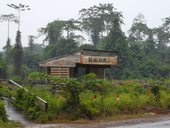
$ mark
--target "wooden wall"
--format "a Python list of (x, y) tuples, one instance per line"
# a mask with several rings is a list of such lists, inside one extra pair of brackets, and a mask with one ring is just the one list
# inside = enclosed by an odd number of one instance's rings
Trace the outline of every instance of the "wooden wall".
[[(79, 76), (81, 74), (75, 74), (78, 73), (75, 69), (76, 68), (61, 67), (62, 68), (56, 67), (48, 67), (47, 70), (47, 74), (54, 75), (60, 77), (66, 78), (75, 77)], [(97, 78), (103, 78), (101, 79), (105, 78), (105, 68), (86, 67), (87, 69), (85, 70), (89, 72), (85, 72), (85, 74), (83, 75), (90, 73), (95, 73), (97, 76)]]
[(69, 78), (70, 74), (69, 73), (69, 68), (67, 67), (51, 67), (51, 69), (50, 74), (53, 75), (60, 77), (62, 77)]

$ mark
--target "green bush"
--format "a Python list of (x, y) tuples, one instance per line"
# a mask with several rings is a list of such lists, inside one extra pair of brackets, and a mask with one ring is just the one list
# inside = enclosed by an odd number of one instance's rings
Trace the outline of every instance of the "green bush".
[[(37, 117), (36, 120), (46, 122), (44, 121), (55, 119), (63, 110), (63, 109), (66, 105), (66, 98), (61, 95), (57, 94), (51, 94), (50, 90), (50, 86), (48, 85), (37, 85), (35, 86), (25, 86), (25, 87), (36, 95), (40, 97), (46, 101), (47, 101), (48, 105), (48, 109), (47, 113), (43, 114), (45, 113), (41, 113), (41, 115), (39, 115), (39, 111), (37, 111), (35, 117)], [(35, 110), (30, 108), (29, 112), (30, 111), (34, 111)], [(41, 112), (45, 111), (43, 110), (41, 110)], [(43, 117), (44, 115), (44, 119)], [(34, 119), (34, 116), (33, 117)]]
[(33, 72), (29, 74), (28, 77), (29, 80), (40, 80), (48, 76), (45, 76), (47, 75), (41, 72)]
[(24, 89), (19, 89), (15, 91), (17, 92), (16, 93), (15, 96), (16, 100), (15, 104), (20, 108), (25, 111), (28, 116), (28, 118), (34, 120), (38, 118), (41, 112), (41, 111), (40, 107), (36, 105), (36, 97), (30, 93), (25, 91)]
[(6, 97), (10, 95), (9, 89), (6, 87), (1, 87), (0, 85), (0, 99), (2, 97)]
[(82, 109), (89, 118), (93, 118), (100, 114), (100, 112), (101, 106), (100, 108), (101, 103), (100, 101), (101, 97), (99, 93), (94, 93), (90, 90), (87, 90), (85, 91), (80, 94), (80, 104)]
[(30, 107), (26, 110), (26, 113), (29, 119), (34, 120), (38, 119), (39, 118), (41, 114), (43, 114), (42, 110), (41, 112), (40, 109), (38, 107), (34, 106)]
[(16, 92), (15, 99), (16, 97), (16, 104), (22, 107), (22, 109), (27, 110), (30, 108), (28, 107), (34, 107), (35, 105), (35, 96), (31, 95), (28, 91), (27, 93), (24, 89), (18, 89)]
[(110, 88), (109, 87), (111, 86), (111, 82), (109, 80), (97, 79), (96, 74), (92, 73), (90, 73), (86, 75), (79, 78), (78, 79), (79, 82), (83, 84), (83, 90), (88, 90), (86, 89), (91, 90), (94, 92), (98, 92), (102, 95), (106, 94), (107, 92), (107, 90), (108, 92)]
[(126, 93), (122, 94), (120, 94), (119, 99), (116, 104), (117, 110), (119, 112), (123, 112), (128, 113), (129, 112), (133, 112), (134, 108), (133, 101), (131, 95), (132, 94)]
[(61, 112), (66, 103), (66, 99), (63, 97), (59, 95), (55, 95), (49, 94), (44, 97), (44, 99), (48, 102), (49, 106), (48, 107), (48, 111), (51, 113), (55, 113), (56, 115)]
[(159, 106), (159, 101), (158, 103), (157, 99), (155, 95), (151, 93), (152, 94), (148, 95), (149, 101), (147, 102), (148, 106), (157, 106), (155, 107)]
[(119, 95), (119, 100), (117, 102), (115, 106), (116, 106), (117, 112), (126, 113), (137, 113), (139, 112), (141, 108), (146, 106), (149, 100), (149, 97), (146, 95), (140, 95), (133, 93), (135, 94), (131, 93), (123, 93)]
[(103, 97), (103, 101), (101, 106), (104, 114), (107, 115), (112, 115), (116, 110), (115, 111), (116, 107), (115, 109), (116, 102), (116, 98), (115, 94), (111, 93), (108, 93), (107, 95)]
[(169, 107), (170, 107), (170, 94), (165, 91), (160, 91), (160, 101), (159, 99), (160, 106), (166, 109)]
[(2, 101), (0, 101), (0, 120), (5, 121), (7, 121), (7, 115), (5, 110), (4, 105)]
[(50, 81), (49, 82), (58, 84), (62, 83), (66, 83), (69, 79), (67, 78), (63, 78), (55, 76), (49, 76), (46, 78)]
[(71, 105), (73, 107), (78, 107), (79, 105), (79, 95), (81, 92), (83, 88), (83, 84), (78, 81), (75, 79), (69, 79), (71, 80), (67, 81), (66, 86), (64, 90), (65, 92), (66, 97), (67, 95), (68, 102), (67, 100), (69, 107)]

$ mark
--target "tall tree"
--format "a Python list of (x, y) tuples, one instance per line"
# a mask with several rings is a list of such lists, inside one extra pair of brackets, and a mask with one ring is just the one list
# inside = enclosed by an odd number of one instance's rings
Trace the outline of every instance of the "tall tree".
[(157, 50), (156, 52), (156, 41), (155, 43), (154, 39), (153, 35), (154, 36), (153, 34), (153, 30), (148, 28), (148, 37), (145, 44), (144, 45), (144, 49), (147, 55), (148, 54), (152, 54), (150, 55), (156, 54)]
[(79, 22), (75, 20), (72, 19), (67, 21), (61, 20), (59, 20), (49, 23), (45, 29), (42, 29), (42, 32), (47, 35), (45, 40), (47, 40), (49, 42), (45, 49), (46, 55), (46, 57), (52, 57), (61, 55), (67, 52), (72, 52), (73, 49), (77, 49), (78, 45), (78, 40), (83, 37), (79, 35), (76, 35), (76, 31), (81, 31), (80, 27), (79, 26)]
[(82, 29), (83, 29), (90, 35), (92, 42), (95, 45), (93, 46), (98, 46), (99, 43), (104, 34), (109, 32), (112, 27), (112, 23), (117, 15), (121, 16), (121, 13), (116, 11), (115, 10), (112, 4), (99, 4), (99, 6), (96, 6), (96, 5), (87, 9), (84, 9), (80, 10), (80, 19), (82, 23)]
[(169, 40), (169, 36), (168, 33), (166, 33), (163, 29), (161, 25), (160, 27), (156, 28), (153, 29), (154, 39), (157, 44), (157, 48), (160, 49), (160, 50), (165, 48)]
[(76, 20), (72, 19), (71, 19), (67, 21), (64, 21), (64, 24), (63, 31), (66, 31), (66, 38), (69, 39), (82, 38), (84, 38), (79, 35), (76, 35), (75, 32), (77, 31), (81, 31), (80, 24), (80, 22)]
[(168, 45), (170, 44), (170, 17), (165, 18), (163, 19), (163, 23), (160, 27), (156, 28), (153, 29), (154, 33), (155, 41), (156, 41), (158, 45), (157, 44), (158, 48), (159, 49), (163, 49)]
[(21, 41), (21, 32), (19, 31), (17, 31), (16, 40), (15, 47), (14, 45), (13, 52), (14, 66), (14, 75), (21, 77), (22, 75), (22, 66), (23, 52)]
[(163, 25), (162, 25), (164, 30), (168, 35), (169, 36), (167, 44), (168, 43), (170, 43), (169, 40), (170, 42), (170, 17), (166, 17), (168, 18), (164, 18), (163, 21)]
[(110, 30), (109, 34), (105, 37), (103, 41), (103, 45), (105, 50), (117, 51), (118, 53), (118, 66), (112, 69), (112, 70), (111, 74), (113, 78), (121, 79), (119, 78), (121, 78), (123, 74), (123, 70), (126, 64), (126, 60), (128, 52), (128, 43), (127, 45), (125, 34), (122, 32), (121, 27), (122, 20), (120, 16), (121, 15), (117, 15), (114, 19), (112, 23), (112, 28)]
[(146, 21), (144, 15), (140, 13), (141, 14), (136, 15), (138, 16), (134, 19), (132, 26), (129, 31), (129, 39), (131, 40), (140, 41), (138, 42), (146, 41), (147, 37), (148, 39), (149, 33), (149, 28), (147, 26)]
[(5, 56), (7, 64), (11, 62), (11, 51), (12, 49), (11, 42), (10, 38), (8, 38), (6, 44), (7, 45), (2, 48), (5, 50), (5, 55), (7, 56)]
[(62, 30), (64, 26), (64, 22), (60, 20), (56, 20), (54, 21), (50, 23), (49, 22), (46, 28), (41, 28), (40, 31), (41, 33), (46, 35), (46, 39), (45, 37), (44, 41), (47, 41), (49, 45), (54, 44), (62, 37)]
[(141, 14), (138, 14), (136, 18), (134, 20), (132, 26), (129, 31), (129, 36), (128, 38), (129, 42), (129, 46), (132, 47), (134, 46), (131, 46), (135, 43), (139, 43), (141, 45), (137, 45), (141, 47), (140, 49), (144, 50), (147, 54), (155, 54), (156, 50), (156, 42), (154, 40), (154, 34), (153, 29), (151, 29), (147, 26), (146, 21), (144, 15), (140, 13)]
[(1, 53), (0, 56), (0, 79), (4, 79), (7, 78), (7, 65), (3, 59)]
[(35, 36), (31, 35), (29, 36), (28, 37), (28, 43), (30, 52), (32, 53), (34, 49), (34, 42)]

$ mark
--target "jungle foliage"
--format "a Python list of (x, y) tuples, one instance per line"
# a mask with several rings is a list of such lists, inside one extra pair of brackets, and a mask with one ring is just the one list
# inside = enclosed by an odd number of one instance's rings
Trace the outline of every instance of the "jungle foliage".
[[(146, 20), (143, 14), (139, 14), (134, 20), (129, 30), (125, 35), (121, 28), (123, 24), (124, 26), (123, 14), (116, 9), (112, 4), (101, 4), (92, 6), (88, 8), (84, 8), (79, 11), (79, 18), (77, 19), (62, 20), (58, 19), (51, 22), (47, 24), (47, 26), (43, 27), (38, 30), (39, 33), (38, 36), (30, 35), (28, 38), (28, 42), (29, 46), (25, 48), (22, 47), (21, 36), (21, 32), (17, 31), (16, 42), (14, 46), (11, 45), (10, 39), (7, 39), (7, 43), (3, 50), (5, 50), (0, 58), (0, 78), (7, 78), (24, 79), (30, 72), (35, 71), (40, 71), (39, 62), (45, 59), (53, 57), (57, 57), (62, 55), (69, 54), (74, 51), (82, 48), (90, 49), (109, 50), (118, 52), (118, 65), (113, 68), (109, 69), (106, 74), (108, 78), (115, 79), (131, 79), (150, 78), (154, 78), (156, 79), (162, 77), (167, 79), (170, 75), (170, 57), (170, 49), (169, 45), (170, 41), (170, 31), (169, 27), (170, 23), (170, 18), (168, 17), (164, 18), (159, 26), (154, 28), (150, 28), (147, 24)], [(42, 35), (46, 37), (43, 42), (36, 42), (36, 39)], [(85, 37), (89, 37), (89, 41), (87, 41)]]

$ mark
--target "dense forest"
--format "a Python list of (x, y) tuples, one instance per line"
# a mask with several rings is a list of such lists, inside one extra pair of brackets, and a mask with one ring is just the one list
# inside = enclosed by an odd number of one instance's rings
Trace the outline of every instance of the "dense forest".
[[(31, 72), (35, 71), (39, 71), (39, 62), (42, 60), (53, 57), (64, 55), (79, 49), (94, 49), (105, 50), (118, 51), (118, 65), (112, 68), (107, 71), (107, 76), (112, 79), (125, 79), (160, 78), (166, 78), (170, 77), (170, 46), (169, 48), (170, 40), (170, 17), (166, 17), (162, 20), (162, 24), (156, 28), (152, 28), (148, 27), (144, 15), (140, 14), (135, 17), (133, 21), (132, 25), (127, 34), (122, 31), (121, 26), (124, 24), (123, 15), (121, 12), (117, 11), (112, 4), (99, 4), (79, 11), (79, 19), (61, 20), (58, 19), (54, 21), (49, 23), (43, 28), (38, 29), (38, 35), (40, 36), (45, 35), (45, 39), (41, 44), (36, 42), (37, 36), (31, 35), (28, 38), (29, 47), (23, 47), (21, 40), (22, 36), (22, 32), (17, 31), (15, 44), (13, 47), (11, 44), (10, 38), (7, 39), (6, 45), (3, 52), (1, 52), (0, 59), (0, 78), (20, 78), (24, 79), (25, 76)], [(90, 42), (85, 40), (85, 36), (89, 37), (91, 43), (81, 43), (84, 42)]]

